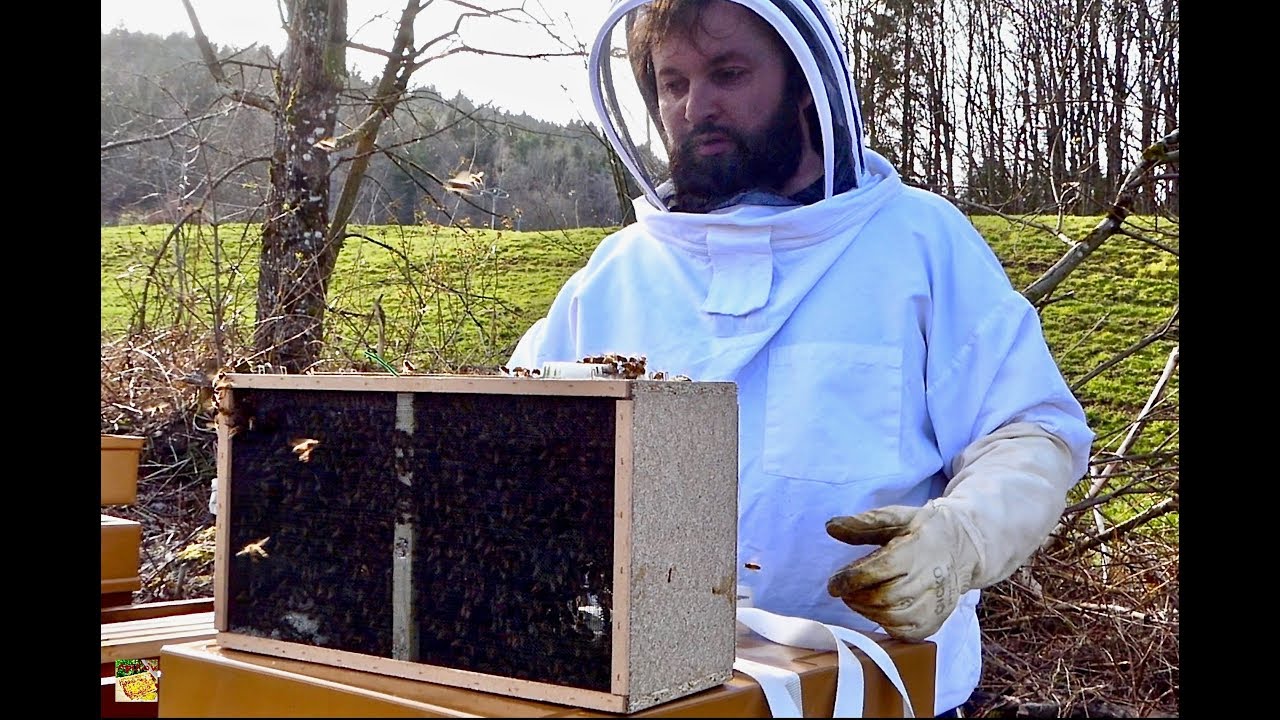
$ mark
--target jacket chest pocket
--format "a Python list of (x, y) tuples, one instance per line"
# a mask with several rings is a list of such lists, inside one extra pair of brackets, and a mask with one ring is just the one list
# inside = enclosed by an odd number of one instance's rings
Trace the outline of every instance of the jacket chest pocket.
[(775, 347), (769, 351), (765, 412), (765, 432), (762, 459), (763, 471), (775, 475), (821, 481), (834, 484), (894, 474), (901, 470), (900, 439), (902, 400), (902, 351), (898, 347), (850, 343), (822, 342)]

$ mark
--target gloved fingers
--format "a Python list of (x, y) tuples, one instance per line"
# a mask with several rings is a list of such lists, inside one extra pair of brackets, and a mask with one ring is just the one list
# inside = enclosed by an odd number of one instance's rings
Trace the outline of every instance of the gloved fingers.
[(938, 612), (930, 598), (917, 596), (897, 603), (884, 605), (867, 605), (845, 598), (841, 598), (850, 609), (880, 626), (884, 631), (897, 639), (911, 641), (921, 641), (936, 633), (955, 606), (947, 607), (945, 612)]
[(885, 583), (869, 587), (865, 587), (838, 596), (847, 604), (869, 609), (877, 609), (883, 611), (893, 610), (897, 611), (908, 610), (929, 594), (929, 587), (909, 574), (894, 579)]
[(830, 536), (840, 541), (853, 545), (883, 545), (906, 531), (919, 508), (904, 506), (888, 506), (854, 515), (834, 517), (827, 521), (826, 530)]
[(828, 581), (828, 594), (833, 597), (849, 596), (862, 590), (875, 588), (909, 575), (912, 567), (912, 549), (915, 544), (911, 536), (892, 539), (881, 548), (847, 565), (832, 575)]
[(897, 598), (891, 599), (886, 595), (884, 589), (893, 583), (890, 584), (861, 589), (857, 591), (835, 596), (840, 598), (844, 603), (857, 612), (865, 615), (871, 611), (886, 612), (893, 609), (902, 600)]
[(921, 642), (926, 640), (941, 628), (942, 622), (931, 622), (927, 624), (921, 624), (911, 619), (903, 618), (899, 619), (895, 618), (878, 623), (886, 633), (899, 640), (910, 642)]
[(916, 641), (924, 640), (936, 631), (937, 627), (920, 626), (916, 614), (907, 609), (890, 607), (867, 606), (851, 602), (844, 598), (845, 604), (852, 610), (872, 622), (880, 626), (883, 631), (899, 640)]
[[(902, 602), (881, 608), (869, 607), (861, 614), (880, 625), (888, 633), (899, 639), (916, 641), (925, 639), (937, 632), (955, 609), (959, 597), (951, 593), (932, 593), (918, 594), (908, 601)], [(852, 610), (855, 605), (845, 602)]]
[(921, 578), (919, 573), (909, 573), (889, 579), (885, 582), (853, 588), (836, 588), (848, 590), (841, 593), (831, 593), (832, 586), (838, 583), (835, 577), (827, 580), (827, 592), (834, 597), (839, 597), (848, 605), (857, 605), (866, 609), (893, 610), (906, 609), (931, 592), (928, 581)]
[(877, 616), (883, 616), (901, 610), (905, 606), (910, 604), (912, 600), (898, 597), (893, 599), (873, 589), (861, 591), (849, 595), (839, 596), (845, 604), (856, 612), (866, 617)]

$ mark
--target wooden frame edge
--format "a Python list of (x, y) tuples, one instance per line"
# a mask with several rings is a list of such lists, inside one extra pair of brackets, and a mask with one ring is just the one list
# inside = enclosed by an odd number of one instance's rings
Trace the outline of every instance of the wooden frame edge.
[(612, 600), (612, 647), (611, 690), (614, 695), (625, 697), (630, 695), (630, 629), (631, 556), (632, 498), (633, 460), (634, 441), (633, 432), (634, 400), (619, 400), (616, 405), (615, 433), (613, 587)]
[(353, 652), (219, 631), (215, 642), (223, 648), (287, 658), (356, 670), (526, 699), (621, 713), (626, 711), (627, 699), (609, 693), (499, 676), (420, 663), (377, 657)]
[(477, 375), (425, 375), (395, 376), (380, 374), (329, 374), (301, 375), (267, 374), (228, 374), (223, 381), (236, 388), (329, 390), (333, 391), (412, 392), (442, 392), (488, 394), (543, 395), (630, 398), (632, 381), (605, 379), (577, 380), (541, 379)]
[(230, 425), (230, 414), (234, 407), (231, 387), (225, 386), (215, 388), (215, 404), (217, 420), (216, 478), (217, 498), (215, 508), (214, 604), (215, 619), (213, 624), (218, 631), (228, 630), (227, 615), (228, 611), (229, 573), (227, 566), (230, 556), (230, 534), (228, 528), (231, 490), (229, 486), (231, 468)]
[[(353, 691), (350, 687), (328, 679), (304, 675), (288, 670), (250, 663), (223, 655), (217, 657), (217, 663), (234, 671), (253, 673), (293, 681), (346, 693)], [(402, 707), (408, 707), (432, 713), (431, 717), (475, 717), (468, 714), (442, 706), (392, 695), (374, 690), (362, 688), (359, 691), (361, 695), (378, 699)], [(187, 661), (198, 663), (207, 661), (208, 657), (207, 648), (216, 642), (211, 640), (202, 640), (165, 646), (163, 655), (175, 656)]]

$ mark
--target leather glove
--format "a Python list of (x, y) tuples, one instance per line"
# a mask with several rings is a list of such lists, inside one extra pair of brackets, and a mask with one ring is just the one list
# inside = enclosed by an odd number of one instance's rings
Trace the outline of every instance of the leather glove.
[(897, 639), (921, 642), (936, 633), (955, 608), (961, 595), (969, 590), (985, 588), (1010, 576), (1038, 547), (1062, 515), (1068, 490), (1080, 479), (1072, 476), (1072, 454), (1064, 442), (1034, 423), (1012, 423), (969, 445), (952, 463), (954, 474), (941, 496), (920, 507), (891, 506), (829, 520), (825, 528), (831, 537), (852, 545), (879, 545), (883, 546), (838, 571), (828, 580), (829, 593)]

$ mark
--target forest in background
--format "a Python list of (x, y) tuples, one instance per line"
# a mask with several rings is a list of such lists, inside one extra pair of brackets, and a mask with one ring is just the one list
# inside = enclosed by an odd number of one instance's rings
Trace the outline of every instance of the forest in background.
[[(1178, 7), (1172, 0), (832, 0), (860, 96), (870, 145), (894, 163), (907, 181), (942, 193), (970, 212), (1091, 215), (1106, 212), (1122, 179), (1146, 148), (1177, 127), (1179, 111)], [(429, 67), (382, 128), (351, 221), (363, 224), (450, 224), (530, 230), (609, 226), (627, 223), (629, 208), (618, 198), (640, 194), (615, 161), (595, 122), (562, 125), (476, 105), (462, 94), (444, 98), (431, 86)], [(275, 130), (270, 116), (231, 101), (213, 81), (192, 38), (182, 32), (165, 37), (116, 29), (102, 35), (101, 224), (257, 221), (268, 187), (264, 158), (270, 156)], [(269, 91), (276, 61), (263, 48), (218, 48), (218, 56), (236, 61), (229, 81), (247, 92)], [(1177, 184), (1150, 180), (1136, 192), (1133, 212), (1177, 214)], [(371, 81), (353, 75), (339, 100), (339, 128), (354, 128), (371, 97)], [(444, 192), (443, 181), (461, 171), (484, 171), (489, 194), (469, 197)], [(340, 158), (331, 181), (339, 187), (352, 158)]]
[[(504, 225), (521, 230), (616, 225), (621, 221), (605, 148), (593, 128), (580, 122), (565, 126), (475, 105), (463, 95), (444, 99), (431, 86), (416, 89), (380, 134), (383, 151), (373, 160), (353, 220), (362, 224), (470, 224), (477, 227)], [(189, 36), (177, 33), (166, 37), (115, 30), (102, 34), (102, 102), (101, 225), (177, 223), (205, 199), (210, 178), (230, 173), (220, 184), (215, 204), (205, 203), (195, 222), (256, 222), (267, 188), (264, 164), (234, 170), (247, 159), (268, 156), (274, 138), (270, 116), (226, 102), (200, 60), (199, 51)], [(489, 187), (506, 189), (510, 197), (467, 197), (442, 192), (439, 181), (468, 170), (485, 171)], [(262, 90), (270, 85), (269, 59), (260, 51), (240, 55), (245, 63), (260, 65), (256, 73), (246, 72), (247, 87)], [(351, 94), (368, 93), (369, 83), (353, 75)], [(346, 165), (338, 166), (333, 181), (340, 184)], [(109, 148), (119, 138), (135, 138)], [(164, 138), (170, 125), (180, 128)]]

